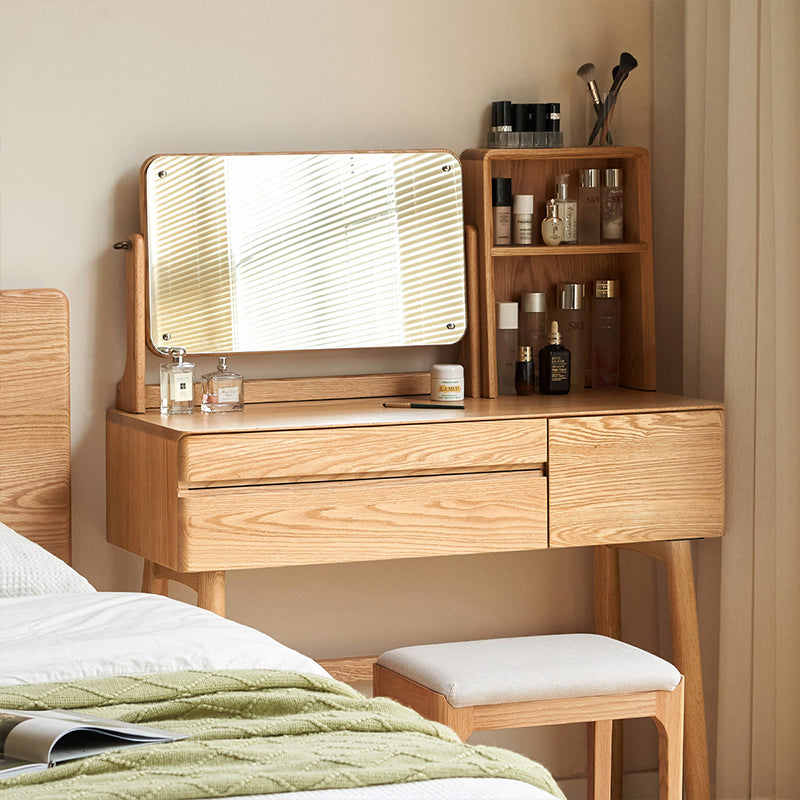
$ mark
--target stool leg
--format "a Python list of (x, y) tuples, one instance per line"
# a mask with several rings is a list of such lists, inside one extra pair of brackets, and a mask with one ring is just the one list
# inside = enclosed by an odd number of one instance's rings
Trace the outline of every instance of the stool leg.
[[(621, 640), (621, 615), (619, 553), (617, 549), (607, 546), (594, 546), (594, 588), (595, 632), (616, 639)], [(612, 745), (611, 796), (614, 800), (622, 800), (623, 767), (623, 756), (622, 723), (619, 719), (613, 723)]]
[(601, 720), (589, 723), (591, 746), (589, 752), (589, 760), (587, 774), (588, 800), (609, 800), (611, 796), (612, 770), (612, 740), (613, 720)]
[(659, 734), (659, 800), (682, 800), (683, 792), (683, 745), (684, 713), (684, 683), (682, 679), (676, 689), (670, 692), (659, 692), (657, 715), (655, 719)]

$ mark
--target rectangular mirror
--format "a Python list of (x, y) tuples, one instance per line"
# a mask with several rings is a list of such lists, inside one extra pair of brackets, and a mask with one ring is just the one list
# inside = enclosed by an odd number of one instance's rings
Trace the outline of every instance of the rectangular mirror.
[(461, 169), (457, 156), (447, 151), (371, 152), (198, 155), (157, 155), (146, 161), (141, 170), (142, 223), (148, 252), (149, 330), (151, 348), (162, 351), (179, 346), (195, 354), (452, 344), (460, 339), (466, 329), (464, 242)]

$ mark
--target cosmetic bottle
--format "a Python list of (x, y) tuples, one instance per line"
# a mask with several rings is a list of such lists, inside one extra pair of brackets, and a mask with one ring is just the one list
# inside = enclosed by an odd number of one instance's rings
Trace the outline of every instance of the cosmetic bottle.
[(619, 387), (621, 323), (620, 288), (618, 280), (596, 280), (594, 288), (592, 311), (591, 362), (592, 388), (614, 388)]
[(533, 195), (514, 195), (512, 203), (512, 243), (515, 245), (532, 245), (533, 241), (533, 221), (534, 199)]
[(564, 224), (564, 232), (562, 241), (566, 244), (573, 244), (577, 242), (577, 202), (570, 195), (568, 174), (562, 174), (556, 177), (556, 204), (558, 208), (558, 215)]
[(571, 356), (569, 349), (562, 345), (558, 322), (553, 320), (551, 324), (550, 343), (539, 352), (539, 387), (540, 393), (547, 395), (567, 394), (570, 390)]
[(518, 302), (496, 302), (496, 351), (498, 395), (515, 395), (515, 368), (517, 356), (518, 338)]
[(458, 401), (464, 399), (464, 367), (459, 364), (433, 364), (430, 371), (430, 393), (432, 401)]
[(546, 346), (549, 342), (546, 318), (546, 296), (544, 292), (523, 293), (520, 302), (518, 345), (531, 347), (533, 356), (534, 370), (538, 370), (538, 354), (542, 347)]
[(580, 185), (578, 193), (578, 244), (596, 244), (601, 242), (601, 191), (599, 181), (599, 169), (585, 169), (580, 171)]
[(587, 375), (586, 342), (587, 334), (583, 284), (577, 283), (560, 283), (557, 290), (558, 300), (555, 318), (558, 322), (562, 343), (571, 353), (571, 389), (576, 390), (582, 390), (587, 384)]
[(160, 367), (160, 392), (161, 400), (160, 409), (162, 414), (188, 414), (194, 412), (194, 364), (184, 360), (187, 353), (184, 347), (172, 347), (168, 352), (172, 359), (171, 363), (162, 363)]
[(218, 360), (218, 366), (217, 371), (202, 375), (202, 394), (201, 411), (206, 412), (217, 412), (242, 411), (244, 407), (243, 390), (243, 378), (240, 374), (229, 371), (227, 365), (226, 357), (220, 356)]
[(623, 238), (623, 197), (622, 170), (618, 168), (605, 170), (605, 180), (602, 192), (602, 238), (604, 242), (621, 242)]
[(535, 103), (530, 104), (533, 110), (533, 125), (532, 127), (534, 139), (534, 147), (546, 147), (548, 142), (547, 121), (548, 108), (546, 103)]
[(534, 391), (535, 379), (533, 355), (532, 347), (527, 346), (520, 346), (518, 349), (518, 356), (515, 367), (515, 390), (517, 395), (523, 396), (532, 395)]
[(511, 178), (492, 178), (493, 232), (493, 242), (495, 246), (511, 245)]
[(496, 101), (492, 103), (491, 112), (491, 127), (488, 138), (488, 147), (505, 147), (509, 146), (509, 140), (512, 130), (512, 105), (510, 101)]
[(555, 199), (550, 199), (546, 205), (547, 213), (541, 224), (542, 241), (549, 246), (557, 246), (562, 242), (564, 229), (564, 223), (558, 215), (558, 209)]

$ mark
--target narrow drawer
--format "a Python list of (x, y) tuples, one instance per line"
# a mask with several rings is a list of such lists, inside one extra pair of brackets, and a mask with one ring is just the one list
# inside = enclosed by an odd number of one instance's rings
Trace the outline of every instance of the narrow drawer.
[(505, 420), (261, 432), (191, 435), (181, 439), (178, 461), (178, 479), (182, 485), (205, 486), (335, 479), (439, 474), (535, 468), (546, 462), (546, 419)]
[(547, 483), (540, 470), (480, 475), (347, 481), (294, 485), (181, 490), (178, 501), (179, 528), (178, 557), (180, 571), (190, 571), (380, 560), (385, 559), (541, 549), (547, 546)]
[(549, 420), (549, 539), (551, 547), (622, 543), (626, 542), (716, 536), (724, 532), (724, 443), (723, 412), (719, 410), (603, 416)]

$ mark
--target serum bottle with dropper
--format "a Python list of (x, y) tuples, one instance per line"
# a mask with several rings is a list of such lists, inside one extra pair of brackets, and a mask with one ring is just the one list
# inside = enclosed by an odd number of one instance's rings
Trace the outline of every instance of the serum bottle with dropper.
[(539, 352), (539, 384), (541, 393), (547, 395), (567, 394), (570, 390), (570, 351), (561, 344), (561, 338), (557, 321), (553, 320), (551, 324), (550, 343)]

